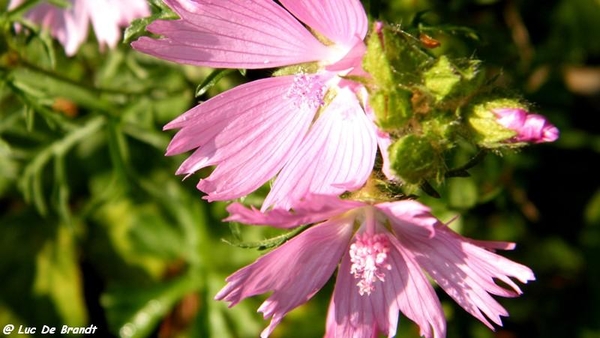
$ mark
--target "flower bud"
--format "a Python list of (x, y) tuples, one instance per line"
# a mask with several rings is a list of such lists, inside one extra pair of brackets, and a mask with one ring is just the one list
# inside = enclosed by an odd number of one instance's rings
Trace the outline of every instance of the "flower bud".
[(559, 130), (553, 125), (548, 122), (542, 115), (536, 114), (531, 114), (524, 110), (519, 108), (496, 108), (491, 111), (497, 116), (497, 122), (503, 126), (516, 132), (516, 135), (507, 142), (520, 142), (535, 143), (552, 142), (559, 138)]
[(555, 141), (558, 137), (559, 133), (558, 129), (547, 121), (545, 117), (537, 114), (529, 114), (525, 106), (516, 100), (506, 99), (494, 99), (486, 102), (477, 104), (472, 107), (468, 114), (468, 123), (474, 132), (474, 142), (480, 146), (487, 148), (497, 148), (511, 146), (519, 146), (529, 143), (538, 143)]
[(400, 138), (389, 147), (390, 166), (394, 174), (400, 178), (405, 183), (415, 185), (421, 184), (424, 180), (433, 179), (437, 181), (442, 180), (444, 167), (443, 158), (440, 153), (439, 146), (435, 140), (426, 136), (413, 134), (409, 134)]

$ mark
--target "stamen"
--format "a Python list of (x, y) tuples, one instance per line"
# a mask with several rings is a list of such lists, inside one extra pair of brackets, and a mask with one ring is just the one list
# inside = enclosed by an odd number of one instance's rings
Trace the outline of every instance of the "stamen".
[(285, 98), (293, 100), (296, 106), (301, 109), (315, 110), (324, 104), (324, 98), (326, 86), (322, 81), (319, 76), (313, 76), (301, 73), (295, 76), (293, 84), (285, 95)]
[(350, 273), (354, 275), (354, 278), (361, 279), (357, 284), (361, 296), (365, 294), (369, 295), (375, 290), (374, 283), (378, 281), (385, 282), (385, 276), (384, 270), (391, 270), (391, 266), (387, 261), (389, 249), (389, 242), (386, 236), (382, 234), (371, 235), (365, 234), (356, 234), (356, 240), (351, 246), (349, 252), (352, 264)]

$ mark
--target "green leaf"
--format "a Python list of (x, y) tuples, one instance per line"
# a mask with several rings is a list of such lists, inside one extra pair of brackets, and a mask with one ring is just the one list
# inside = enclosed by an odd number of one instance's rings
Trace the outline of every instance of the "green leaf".
[(185, 295), (198, 290), (203, 284), (201, 280), (188, 274), (167, 282), (144, 288), (125, 286), (116, 286), (109, 289), (101, 298), (101, 304), (105, 307), (109, 326), (113, 332), (124, 338), (148, 337), (158, 324), (180, 299)]
[(77, 252), (75, 248), (75, 241), (72, 228), (64, 226), (59, 226), (55, 239), (51, 241), (46, 242), (36, 257), (36, 276), (33, 287), (33, 293), (38, 296), (48, 296), (54, 303), (58, 312), (66, 325), (75, 326), (84, 326), (87, 322), (87, 316), (80, 273), (78, 263)]
[(157, 20), (168, 20), (177, 19), (178, 17), (174, 12), (163, 6), (161, 6), (161, 12), (153, 14), (151, 16), (134, 20), (129, 27), (127, 27), (124, 33), (123, 43), (127, 44), (138, 38), (146, 33), (146, 27), (153, 22)]
[(262, 241), (254, 242), (245, 242), (233, 243), (224, 239), (222, 241), (230, 245), (235, 246), (241, 248), (254, 248), (258, 250), (264, 250), (273, 248), (281, 245), (301, 232), (309, 226), (300, 226), (293, 230), (279, 236), (273, 237)]
[(478, 191), (477, 187), (475, 183), (472, 179), (466, 179), (453, 179), (448, 181), (448, 200), (451, 207), (461, 209), (468, 209), (472, 207), (477, 203), (478, 197)]
[(217, 84), (222, 78), (236, 71), (235, 69), (216, 69), (211, 72), (197, 88), (195, 93), (195, 97), (203, 96), (207, 91), (211, 88)]

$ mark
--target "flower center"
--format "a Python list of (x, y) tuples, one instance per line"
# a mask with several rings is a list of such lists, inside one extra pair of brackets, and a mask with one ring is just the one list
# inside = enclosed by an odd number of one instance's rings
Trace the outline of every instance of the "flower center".
[(355, 278), (360, 280), (357, 284), (361, 296), (365, 294), (370, 295), (375, 288), (374, 283), (378, 281), (385, 282), (385, 276), (384, 270), (391, 270), (391, 266), (387, 261), (389, 249), (389, 242), (386, 236), (382, 234), (370, 235), (365, 233), (356, 235), (356, 241), (350, 247), (349, 252), (352, 264), (350, 272)]
[(291, 99), (298, 108), (303, 109), (315, 110), (324, 104), (325, 86), (319, 76), (309, 75), (300, 73), (296, 75), (292, 85), (287, 92), (285, 96), (286, 99)]

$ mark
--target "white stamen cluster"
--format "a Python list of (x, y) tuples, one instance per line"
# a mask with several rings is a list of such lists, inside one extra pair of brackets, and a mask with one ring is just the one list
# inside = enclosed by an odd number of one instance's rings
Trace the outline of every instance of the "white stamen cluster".
[(391, 270), (391, 266), (387, 261), (389, 249), (389, 242), (386, 236), (382, 234), (371, 235), (365, 234), (356, 234), (356, 240), (351, 246), (349, 252), (352, 264), (350, 272), (355, 278), (360, 280), (357, 284), (361, 296), (365, 294), (370, 295), (375, 288), (374, 283), (378, 281), (385, 282), (385, 276), (384, 270)]

